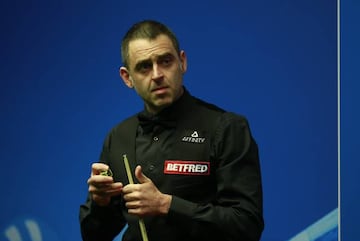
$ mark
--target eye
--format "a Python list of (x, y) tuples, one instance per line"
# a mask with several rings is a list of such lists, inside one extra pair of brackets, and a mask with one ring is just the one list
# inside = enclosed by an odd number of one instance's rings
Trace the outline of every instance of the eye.
[(174, 60), (173, 56), (169, 55), (162, 57), (159, 61), (162, 66), (166, 67), (171, 66), (172, 62), (173, 64), (173, 58)]
[(136, 67), (136, 71), (140, 72), (141, 73), (145, 73), (149, 71), (149, 69), (150, 71), (152, 67), (152, 63), (150, 62), (145, 62), (138, 64)]

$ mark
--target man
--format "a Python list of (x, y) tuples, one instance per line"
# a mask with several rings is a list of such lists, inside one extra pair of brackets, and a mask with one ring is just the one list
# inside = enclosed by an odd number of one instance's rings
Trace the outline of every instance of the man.
[[(80, 208), (80, 221), (83, 240), (111, 241), (128, 224), (122, 240), (131, 241), (140, 240), (161, 241), (199, 241), (203, 240), (232, 241), (259, 241), (263, 228), (261, 178), (257, 146), (251, 135), (246, 118), (223, 110), (213, 105), (204, 102), (190, 95), (183, 85), (183, 75), (187, 69), (187, 60), (185, 52), (179, 48), (177, 38), (167, 27), (157, 21), (143, 21), (132, 26), (123, 39), (121, 48), (123, 64), (119, 71), (121, 77), (127, 86), (134, 89), (144, 102), (144, 110), (124, 121), (111, 130), (105, 141), (99, 162), (92, 165), (91, 176), (88, 180), (89, 194), (87, 201)], [(128, 161), (131, 171), (127, 174), (126, 165)], [(114, 176), (105, 175), (110, 169)], [(130, 182), (132, 177), (135, 183)]]

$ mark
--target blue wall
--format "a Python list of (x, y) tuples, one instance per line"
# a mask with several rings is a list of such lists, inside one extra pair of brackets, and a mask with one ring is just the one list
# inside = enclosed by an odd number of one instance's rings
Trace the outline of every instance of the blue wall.
[(0, 7), (1, 31), (0, 114), (0, 148), (2, 171), (0, 176), (1, 204), (0, 228), (4, 229), (12, 224), (22, 227), (24, 219), (32, 218), (52, 232), (48, 237), (61, 240), (80, 240), (78, 220), (78, 207), (85, 199), (91, 163), (97, 160), (105, 134), (113, 125), (142, 108), (142, 104), (134, 93), (123, 85), (118, 76), (120, 39), (130, 25), (138, 20), (153, 18), (168, 24), (179, 37), (182, 48), (187, 52), (189, 65), (185, 83), (191, 93), (224, 108), (247, 116), (260, 149), (264, 189), (265, 229), (262, 241), (276, 241), (288, 239), (338, 206), (337, 112), (336, 0), (246, 1), (225, 0), (220, 3), (216, 1), (126, 1), (107, 1), (3, 1)]

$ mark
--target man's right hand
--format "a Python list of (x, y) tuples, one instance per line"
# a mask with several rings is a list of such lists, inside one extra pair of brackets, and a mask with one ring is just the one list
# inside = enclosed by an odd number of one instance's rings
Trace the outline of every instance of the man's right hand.
[(123, 186), (122, 182), (114, 182), (113, 177), (101, 175), (101, 172), (106, 171), (110, 168), (108, 165), (101, 163), (93, 163), (92, 166), (91, 175), (87, 182), (89, 187), (88, 190), (93, 200), (97, 205), (102, 206), (107, 206), (110, 202), (112, 196), (116, 196), (121, 194)]

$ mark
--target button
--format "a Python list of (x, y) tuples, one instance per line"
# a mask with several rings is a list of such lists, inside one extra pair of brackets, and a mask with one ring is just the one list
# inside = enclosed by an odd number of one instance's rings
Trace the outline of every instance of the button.
[(153, 138), (154, 141), (158, 141), (160, 139), (156, 136), (154, 137)]
[(150, 170), (148, 171), (152, 171), (156, 168), (155, 167), (154, 165), (150, 165), (148, 169)]

